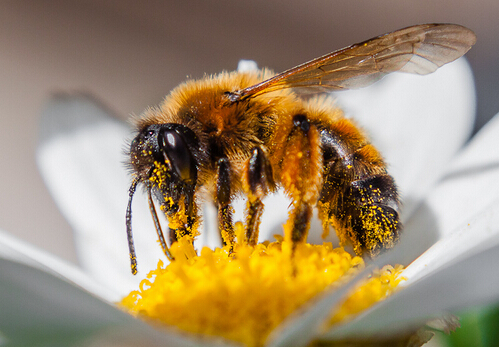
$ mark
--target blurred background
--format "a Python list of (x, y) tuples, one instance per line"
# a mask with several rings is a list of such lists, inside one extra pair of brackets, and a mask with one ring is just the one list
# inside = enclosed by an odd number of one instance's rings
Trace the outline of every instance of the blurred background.
[(453, 22), (472, 28), (478, 36), (478, 43), (467, 55), (475, 74), (478, 100), (476, 130), (499, 111), (499, 67), (497, 63), (499, 56), (499, 4), (497, 0), (468, 1), (460, 0), (402, 1), (398, 0), (348, 1), (309, 0), (292, 2), (259, 0), (247, 1), (218, 0), (214, 1), (154, 1), (140, 2), (128, 0), (32, 1), (0, 1), (0, 159), (1, 165), (0, 228), (72, 262), (76, 260), (70, 227), (59, 213), (37, 171), (35, 160), (40, 111), (53, 92), (85, 91), (97, 96), (124, 120), (132, 113), (139, 114), (149, 105), (155, 105), (174, 87), (188, 77), (200, 78), (205, 73), (216, 73), (222, 70), (235, 70), (240, 59), (253, 59), (260, 65), (280, 71), (334, 50), (384, 33), (415, 24), (431, 22)]

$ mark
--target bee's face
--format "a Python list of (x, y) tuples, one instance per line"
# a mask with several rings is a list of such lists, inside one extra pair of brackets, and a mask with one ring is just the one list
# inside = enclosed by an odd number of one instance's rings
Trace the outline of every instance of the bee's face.
[(169, 123), (170, 124), (154, 124), (142, 129), (132, 142), (130, 148), (130, 156), (132, 168), (137, 175), (139, 180), (152, 182), (158, 189), (163, 189), (170, 185), (185, 184), (191, 185), (196, 183), (197, 177), (197, 164), (192, 151), (196, 149), (197, 141), (195, 134), (188, 128), (182, 125)]

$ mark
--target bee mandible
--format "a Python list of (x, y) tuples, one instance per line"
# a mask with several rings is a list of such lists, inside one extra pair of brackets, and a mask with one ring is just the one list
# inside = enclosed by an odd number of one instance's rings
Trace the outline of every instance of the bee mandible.
[(320, 57), (276, 75), (265, 69), (252, 72), (226, 72), (183, 83), (172, 91), (159, 107), (148, 108), (136, 121), (137, 136), (131, 141), (129, 156), (133, 179), (129, 192), (126, 223), (132, 270), (135, 275), (137, 267), (131, 224), (131, 206), (133, 194), (140, 183), (147, 191), (149, 206), (161, 246), (166, 256), (173, 260), (161, 228), (154, 201), (158, 202), (169, 223), (169, 243), (188, 235), (195, 236), (200, 222), (200, 206), (204, 200), (212, 200), (218, 209), (218, 225), (223, 243), (231, 246), (235, 241), (232, 200), (241, 194), (248, 200), (244, 225), (246, 242), (253, 245), (257, 243), (260, 220), (264, 209), (263, 198), (281, 187), (291, 200), (291, 210), (285, 227), (293, 245), (306, 241), (313, 209), (317, 208), (325, 234), (332, 225), (342, 244), (350, 242), (357, 254), (373, 257), (396, 244), (402, 227), (399, 217), (399, 198), (395, 182), (387, 172), (384, 160), (362, 131), (324, 96), (304, 98), (303, 93), (317, 93), (368, 86), (389, 73), (397, 71), (425, 75), (464, 55), (476, 41), (475, 33), (465, 27), (451, 24), (424, 24), (410, 27), (376, 37)]

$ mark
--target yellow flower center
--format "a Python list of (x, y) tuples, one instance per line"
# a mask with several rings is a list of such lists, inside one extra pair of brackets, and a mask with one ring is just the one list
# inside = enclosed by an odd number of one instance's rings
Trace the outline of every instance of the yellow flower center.
[[(204, 247), (198, 256), (188, 241), (175, 243), (170, 250), (176, 260), (166, 266), (160, 261), (157, 268), (149, 273), (140, 285), (140, 289), (132, 292), (122, 300), (121, 305), (134, 314), (151, 321), (177, 327), (185, 331), (199, 334), (219, 336), (250, 346), (259, 346), (263, 344), (269, 333), (291, 313), (327, 287), (341, 285), (364, 267), (364, 261), (359, 257), (353, 257), (341, 248), (333, 248), (329, 242), (319, 245), (301, 244), (292, 252), (290, 243), (279, 238), (276, 242), (265, 242), (253, 247), (237, 242), (232, 253), (226, 248), (211, 249)], [(348, 298), (336, 312), (332, 312), (331, 325), (350, 317), (391, 294), (401, 279), (401, 268), (386, 267), (374, 274)]]

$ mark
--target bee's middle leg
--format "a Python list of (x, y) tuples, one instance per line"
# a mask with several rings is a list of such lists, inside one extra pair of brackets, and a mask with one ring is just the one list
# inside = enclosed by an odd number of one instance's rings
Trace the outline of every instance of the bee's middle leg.
[(258, 241), (259, 227), (264, 208), (262, 200), (268, 193), (274, 191), (275, 186), (271, 164), (266, 152), (261, 147), (256, 147), (251, 151), (251, 155), (246, 164), (245, 171), (245, 175), (243, 181), (244, 190), (248, 199), (247, 203), (246, 220), (246, 230), (245, 241), (250, 245), (255, 245)]

